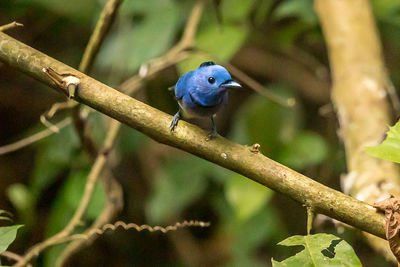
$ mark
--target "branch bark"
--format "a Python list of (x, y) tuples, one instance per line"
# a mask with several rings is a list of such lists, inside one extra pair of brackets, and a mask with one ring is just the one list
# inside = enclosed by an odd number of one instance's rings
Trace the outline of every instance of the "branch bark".
[(380, 237), (384, 237), (384, 217), (375, 210), (372, 206), (325, 186), (270, 159), (259, 153), (252, 152), (250, 147), (237, 144), (219, 136), (214, 140), (206, 142), (206, 132), (191, 124), (181, 121), (174, 132), (169, 131), (169, 126), (172, 116), (164, 113), (91, 78), (60, 62), (12, 38), (4, 33), (0, 33), (0, 60), (24, 72), (38, 80), (60, 91), (59, 87), (48, 78), (42, 70), (45, 67), (50, 67), (60, 73), (69, 72), (80, 78), (80, 84), (76, 93), (76, 100), (93, 108), (145, 134), (159, 142), (181, 149), (243, 175), (274, 190), (284, 194), (304, 205), (312, 207), (315, 212), (324, 214)]
[[(388, 79), (382, 57), (382, 51), (373, 15), (368, 0), (315, 0), (316, 10), (319, 16), (327, 43), (334, 84), (332, 91), (332, 99), (336, 108), (340, 124), (340, 136), (345, 143), (347, 165), (349, 173), (344, 177), (342, 185), (344, 192), (354, 196), (358, 199), (371, 203), (387, 198), (390, 194), (399, 195), (400, 191), (400, 175), (399, 168), (393, 163), (372, 157), (365, 152), (365, 147), (380, 144), (391, 122), (391, 108), (387, 97)], [(371, 239), (371, 245), (384, 252), (386, 256), (391, 257), (391, 253), (386, 242), (381, 243)]]

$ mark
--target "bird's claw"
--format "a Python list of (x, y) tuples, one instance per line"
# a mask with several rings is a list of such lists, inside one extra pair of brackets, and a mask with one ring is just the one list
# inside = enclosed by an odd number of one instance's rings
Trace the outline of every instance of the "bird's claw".
[(213, 127), (213, 128), (207, 135), (206, 141), (209, 141), (213, 139), (217, 136), (217, 133), (216, 128)]
[(171, 122), (170, 127), (170, 131), (174, 131), (174, 130), (176, 127), (180, 118), (180, 112), (178, 111), (174, 116)]

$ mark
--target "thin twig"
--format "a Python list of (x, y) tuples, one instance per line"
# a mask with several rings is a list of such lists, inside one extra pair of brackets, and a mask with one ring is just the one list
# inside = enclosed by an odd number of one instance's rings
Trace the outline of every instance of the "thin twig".
[(55, 133), (59, 133), (60, 129), (59, 127), (58, 129), (58, 127), (47, 120), (45, 115), (43, 113), (40, 117), (40, 122), (53, 132)]
[(93, 65), (94, 60), (97, 55), (100, 48), (116, 18), (119, 8), (123, 0), (109, 0), (106, 4), (102, 12), (94, 30), (91, 36), (88, 44), (86, 47), (83, 57), (79, 66), (79, 70), (84, 73), (89, 73)]
[[(165, 227), (159, 226), (151, 226), (146, 224), (140, 225), (133, 223), (126, 223), (122, 221), (118, 221), (113, 224), (106, 224), (99, 228), (95, 228), (90, 230), (90, 232), (82, 234), (66, 235), (60, 236), (55, 240), (52, 241), (52, 244), (55, 245), (75, 240), (86, 240), (90, 239), (94, 235), (101, 235), (110, 230), (113, 231), (117, 230), (117, 228), (121, 228), (125, 230), (133, 229), (139, 232), (145, 230), (152, 232), (161, 232), (165, 234), (170, 231), (175, 231), (181, 228), (192, 227), (209, 227), (211, 223), (207, 222), (199, 221), (192, 220), (190, 221), (178, 222), (173, 225), (169, 225)], [(26, 256), (23, 258), (19, 257), (20, 261), (13, 267), (20, 266), (24, 266), (30, 263), (24, 262)], [(39, 253), (39, 251), (32, 251), (32, 253)]]
[(110, 130), (107, 134), (101, 154), (100, 153), (93, 165), (86, 182), (84, 192), (81, 200), (79, 205), (72, 218), (64, 229), (58, 233), (42, 242), (37, 244), (30, 248), (26, 254), (23, 257), (15, 266), (23, 266), (45, 249), (50, 246), (60, 243), (60, 240), (64, 240), (66, 238), (72, 233), (76, 226), (81, 223), (81, 219), (84, 214), (86, 210), (92, 195), (94, 188), (96, 182), (99, 175), (103, 168), (106, 161), (108, 152), (109, 152), (113, 145), (120, 126), (120, 124), (118, 121), (112, 120), (110, 126)]
[[(70, 235), (79, 223), (86, 210), (92, 196), (95, 184), (106, 162), (108, 151), (111, 150), (119, 130), (120, 124), (119, 122), (112, 120), (110, 126), (110, 130), (107, 135), (103, 145), (103, 149), (99, 155), (93, 140), (85, 134), (85, 120), (81, 117), (79, 105), (74, 105), (73, 120), (76, 131), (81, 140), (83, 146), (94, 160), (94, 164), (88, 176), (83, 196), (79, 205), (72, 218), (63, 230), (47, 240), (32, 247), (24, 257), (15, 266), (22, 266), (42, 250), (56, 242), (60, 239)], [(93, 64), (95, 58), (116, 16), (117, 10), (123, 0), (109, 0), (105, 6), (97, 23), (86, 48), (79, 68), (82, 72), (87, 73)], [(68, 105), (69, 100), (65, 105), (61, 103), (58, 107), (63, 107)], [(53, 116), (55, 107), (48, 112)], [(45, 117), (42, 115), (42, 122), (46, 122)], [(54, 130), (54, 126), (50, 128)]]
[(109, 130), (106, 137), (102, 150), (96, 160), (88, 176), (83, 196), (78, 208), (70, 221), (63, 231), (67, 232), (68, 234), (72, 232), (75, 227), (79, 224), (82, 217), (85, 212), (88, 205), (94, 189), (95, 184), (104, 165), (105, 165), (108, 153), (112, 148), (121, 125), (117, 120), (112, 120), (110, 124)]
[[(123, 0), (108, 0), (101, 13), (94, 30), (91, 35), (90, 39), (87, 45), (80, 64), (78, 69), (84, 73), (89, 73), (93, 65), (95, 58), (111, 27), (114, 22), (121, 4)], [(82, 118), (80, 106), (76, 105), (73, 109), (72, 115), (73, 123), (75, 129), (84, 149), (94, 161), (97, 155), (97, 151), (96, 146), (94, 140), (85, 132), (86, 126), (86, 120)]]
[(10, 23), (9, 23), (5, 25), (0, 26), (0, 32), (3, 32), (16, 27), (23, 27), (24, 25), (15, 21)]
[[(14, 143), (6, 145), (0, 147), (0, 155), (6, 154), (23, 148), (27, 146), (43, 139), (53, 134), (54, 132), (50, 129), (46, 129), (42, 131), (41, 131), (26, 138), (20, 140)], [(66, 118), (54, 125), (55, 126), (59, 129), (61, 129), (67, 126), (72, 122), (71, 118)]]
[[(105, 193), (107, 197), (107, 201), (102, 211), (93, 224), (89, 228), (85, 230), (84, 234), (88, 234), (92, 229), (100, 228), (107, 223), (113, 220), (117, 214), (123, 207), (123, 194), (121, 185), (115, 179), (110, 171), (111, 166), (103, 171), (103, 179), (101, 179)], [(99, 236), (93, 235), (89, 239), (85, 240), (76, 240), (67, 245), (67, 247), (63, 250), (62, 254), (58, 257), (55, 266), (57, 267), (64, 266), (68, 259), (70, 258), (84, 247), (88, 246)]]
[[(1, 253), (0, 252), (0, 256), (3, 256), (12, 260), (17, 261), (21, 260), (22, 258), (23, 257), (15, 253), (9, 251), (5, 251)], [(26, 266), (28, 267), (32, 267), (32, 265), (28, 263)]]
[(53, 104), (49, 110), (45, 113), (44, 113), (47, 118), (52, 118), (59, 110), (72, 108), (74, 106), (78, 103), (72, 100), (67, 100), (69, 101), (62, 102), (58, 102)]
[(260, 84), (245, 73), (233, 65), (229, 63), (224, 64), (232, 74), (247, 85), (252, 89), (261, 95), (262, 95), (275, 102), (278, 104), (288, 107), (294, 107), (296, 102), (297, 101), (293, 98), (284, 98), (269, 90)]
[(180, 228), (189, 227), (210, 227), (210, 222), (197, 221), (193, 220), (187, 221), (186, 220), (183, 222), (178, 222), (173, 225), (170, 225), (166, 227), (158, 226), (151, 226), (146, 224), (140, 225), (133, 223), (129, 223), (127, 224), (122, 221), (118, 221), (113, 224), (107, 224), (101, 227), (102, 228), (93, 229), (86, 234), (76, 234), (71, 236), (71, 240), (76, 239), (87, 239), (94, 235), (102, 235), (108, 230), (115, 231), (119, 226), (125, 230), (134, 229), (139, 232), (145, 230), (150, 232), (154, 232), (159, 231), (165, 234), (170, 231), (175, 231)]
[(202, 15), (204, 9), (205, 1), (206, 0), (197, 0), (190, 14), (181, 39), (170, 51), (166, 53), (166, 56), (173, 56), (184, 50), (188, 49), (194, 46), (196, 32), (197, 32), (198, 25)]

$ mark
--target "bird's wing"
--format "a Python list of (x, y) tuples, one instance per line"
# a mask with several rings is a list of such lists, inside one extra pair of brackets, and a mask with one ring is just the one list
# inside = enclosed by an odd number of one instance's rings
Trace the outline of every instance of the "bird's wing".
[(188, 90), (190, 85), (189, 84), (190, 79), (193, 74), (193, 71), (191, 71), (187, 73), (182, 75), (179, 79), (174, 88), (175, 88), (175, 96), (177, 100), (182, 99), (182, 98)]

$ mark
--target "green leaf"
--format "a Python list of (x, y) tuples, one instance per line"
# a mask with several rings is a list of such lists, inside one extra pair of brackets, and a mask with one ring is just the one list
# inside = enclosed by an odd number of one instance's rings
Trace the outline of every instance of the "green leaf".
[(278, 161), (285, 165), (295, 169), (303, 169), (311, 165), (319, 163), (326, 159), (328, 152), (328, 148), (327, 144), (323, 138), (316, 133), (303, 131), (296, 135), (293, 140), (286, 145), (283, 149), (279, 151)]
[(239, 221), (245, 221), (257, 212), (270, 199), (273, 194), (273, 192), (269, 189), (238, 174), (234, 174), (227, 182), (225, 190), (225, 193), (228, 201), (232, 206)]
[(205, 176), (210, 167), (210, 164), (202, 159), (192, 156), (187, 155), (186, 157), (167, 161), (162, 168), (156, 178), (156, 182), (153, 187), (153, 191), (150, 196), (147, 203), (147, 212), (150, 223), (154, 223), (158, 224), (176, 216), (187, 206), (200, 197), (201, 194), (205, 191), (207, 183)]
[(316, 234), (314, 235), (300, 236), (298, 235), (290, 237), (278, 243), (278, 245), (289, 246), (302, 246), (305, 248), (295, 255), (279, 262), (272, 259), (272, 264), (274, 267), (287, 266), (308, 266), (312, 267), (325, 266), (347, 266), (351, 267), (358, 266), (362, 266), (352, 247), (345, 241), (331, 234)]
[(8, 246), (15, 240), (18, 229), (24, 225), (12, 225), (14, 226), (0, 227), (0, 253), (1, 253), (7, 250)]
[(385, 140), (379, 145), (372, 147), (367, 147), (366, 150), (372, 156), (380, 158), (398, 163), (400, 163), (400, 123), (398, 122), (393, 126), (389, 128), (391, 129), (387, 132), (387, 136)]

